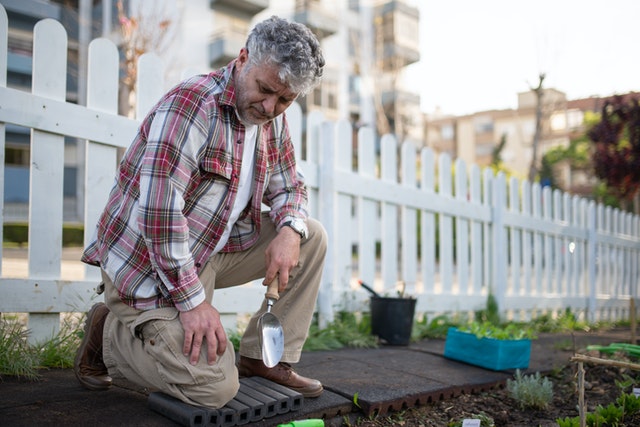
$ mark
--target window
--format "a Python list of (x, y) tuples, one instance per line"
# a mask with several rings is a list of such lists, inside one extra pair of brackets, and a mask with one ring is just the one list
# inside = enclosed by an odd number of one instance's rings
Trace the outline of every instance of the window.
[(442, 126), (440, 130), (441, 136), (443, 140), (449, 141), (454, 139), (454, 128), (453, 124), (447, 124)]

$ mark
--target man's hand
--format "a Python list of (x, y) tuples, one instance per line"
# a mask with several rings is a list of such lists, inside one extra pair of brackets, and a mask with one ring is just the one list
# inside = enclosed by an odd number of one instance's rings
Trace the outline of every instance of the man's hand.
[(227, 339), (226, 334), (220, 320), (219, 313), (209, 302), (205, 301), (193, 309), (185, 312), (180, 312), (180, 318), (185, 334), (183, 349), (183, 354), (189, 357), (190, 364), (194, 365), (198, 362), (201, 348), (204, 340), (206, 341), (207, 349), (207, 361), (210, 365), (214, 363), (217, 355), (221, 355), (225, 352), (227, 344)]
[(278, 276), (279, 283), (278, 292), (283, 292), (286, 288), (291, 270), (297, 266), (299, 260), (301, 239), (299, 234), (289, 227), (285, 226), (280, 230), (275, 238), (269, 244), (265, 252), (266, 270), (264, 284), (268, 285)]

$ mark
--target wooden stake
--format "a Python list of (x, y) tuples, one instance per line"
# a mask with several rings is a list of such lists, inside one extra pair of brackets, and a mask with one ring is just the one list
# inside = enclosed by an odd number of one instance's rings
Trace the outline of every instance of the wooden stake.
[(584, 369), (583, 362), (578, 362), (578, 384), (579, 400), (578, 405), (580, 421), (580, 427), (586, 427), (586, 409), (584, 396), (585, 382), (585, 373)]
[(576, 362), (582, 363), (582, 362), (598, 364), (610, 366), (620, 367), (635, 370), (640, 370), (640, 364), (633, 363), (615, 360), (604, 359), (595, 357), (578, 354), (576, 354), (569, 360)]
[(630, 298), (630, 312), (631, 334), (631, 342), (632, 344), (636, 344), (636, 337), (637, 319), (636, 315), (635, 298), (631, 297), (633, 298)]

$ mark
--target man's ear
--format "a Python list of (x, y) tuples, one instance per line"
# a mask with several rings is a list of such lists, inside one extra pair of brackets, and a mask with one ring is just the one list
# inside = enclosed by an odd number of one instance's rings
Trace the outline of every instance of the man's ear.
[(247, 50), (244, 46), (240, 51), (236, 60), (236, 64), (241, 66), (245, 65), (248, 61), (248, 52)]

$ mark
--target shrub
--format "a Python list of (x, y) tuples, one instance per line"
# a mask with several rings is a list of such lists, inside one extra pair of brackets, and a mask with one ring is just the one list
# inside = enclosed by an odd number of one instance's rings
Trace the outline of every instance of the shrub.
[(524, 375), (517, 369), (514, 380), (507, 380), (507, 389), (512, 397), (522, 409), (528, 408), (541, 409), (545, 409), (551, 401), (553, 397), (553, 383), (547, 378), (541, 376), (539, 372), (533, 375)]

